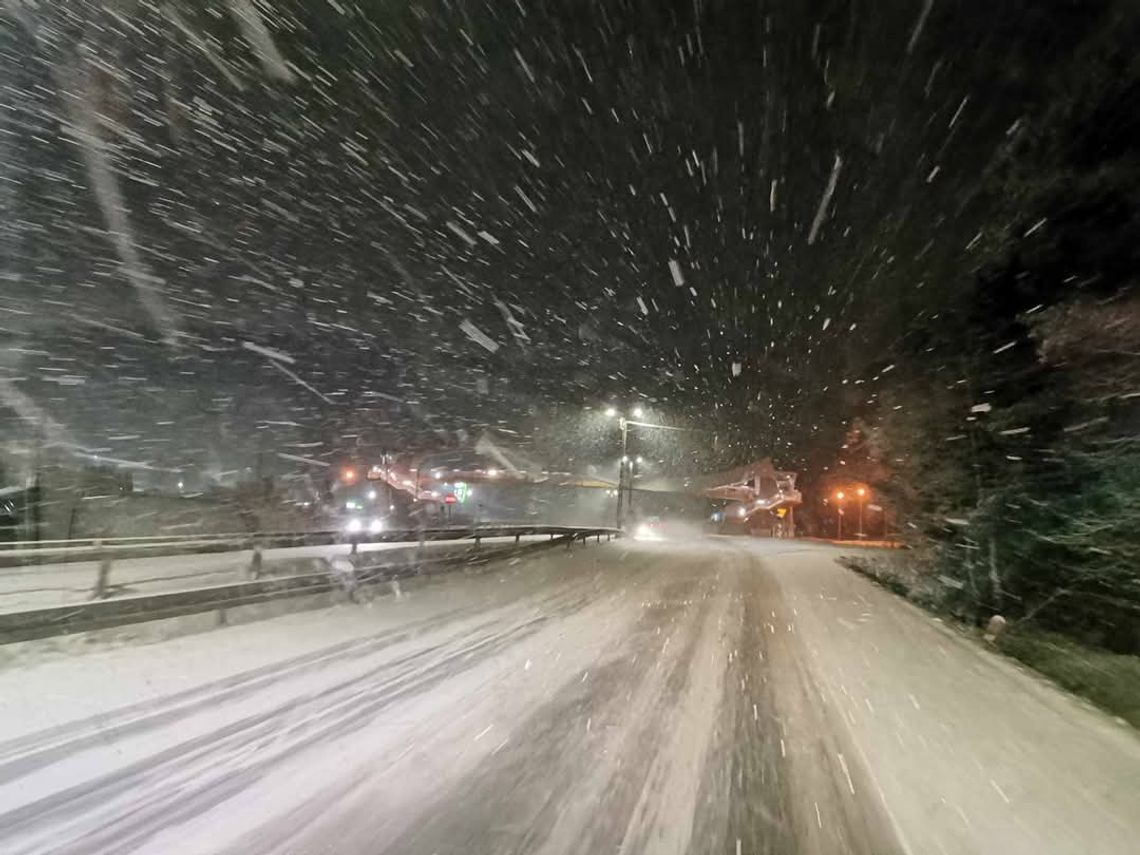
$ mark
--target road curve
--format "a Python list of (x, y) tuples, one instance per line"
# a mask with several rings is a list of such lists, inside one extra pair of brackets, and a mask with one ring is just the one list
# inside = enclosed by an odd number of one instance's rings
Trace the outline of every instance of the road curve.
[(0, 672), (0, 847), (4, 853), (634, 853), (1125, 853), (1140, 839), (1140, 744), (1134, 732), (1041, 683), (834, 563), (835, 549), (791, 543), (711, 539), (682, 543), (593, 544), (391, 591), (371, 603), (300, 613), (188, 637), (12, 666)]

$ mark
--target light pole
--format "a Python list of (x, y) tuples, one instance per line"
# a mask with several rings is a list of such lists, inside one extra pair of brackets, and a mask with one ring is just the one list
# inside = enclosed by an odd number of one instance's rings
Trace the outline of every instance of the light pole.
[(857, 488), (858, 504), (858, 509), (859, 513), (858, 518), (858, 523), (859, 527), (858, 534), (859, 538), (864, 538), (863, 517), (863, 511), (864, 503), (867, 492), (865, 488), (861, 486)]
[(633, 506), (635, 479), (637, 474), (638, 466), (643, 462), (642, 457), (638, 456), (630, 459), (629, 464), (629, 482), (628, 489), (629, 493), (628, 506), (628, 512), (631, 519), (633, 518)]
[[(628, 431), (630, 427), (636, 427), (669, 431), (691, 433), (709, 433), (696, 429), (651, 423), (629, 419), (619, 414), (615, 407), (609, 405), (604, 412), (607, 417), (612, 418), (617, 416), (622, 439), (621, 444), (621, 460), (619, 467), (617, 517), (617, 528), (621, 530), (623, 521), (623, 488), (625, 484), (625, 475), (628, 463), (632, 474), (632, 464), (628, 456)], [(644, 413), (641, 407), (633, 407), (631, 412), (635, 420), (643, 417)], [(630, 507), (632, 508), (633, 477), (631, 473), (629, 486), (630, 496)], [(714, 432), (714, 448), (717, 436)]]
[(841, 490), (836, 492), (835, 496), (837, 503), (837, 540), (842, 541), (842, 531), (843, 503), (845, 496), (845, 492)]
[(625, 521), (625, 501), (626, 471), (629, 470), (629, 508), (634, 505), (633, 463), (629, 461), (629, 427), (651, 427), (655, 430), (664, 431), (676, 431), (680, 433), (706, 433), (706, 431), (695, 430), (690, 427), (677, 427), (667, 424), (654, 424), (650, 422), (636, 422), (636, 418), (641, 418), (646, 414), (641, 407), (635, 407), (629, 411), (635, 418), (627, 418), (619, 413), (616, 407), (605, 407), (606, 418), (618, 417), (618, 426), (621, 431), (621, 461), (618, 465), (618, 506), (617, 527), (621, 529), (621, 523)]
[(623, 415), (619, 420), (619, 425), (621, 432), (621, 455), (619, 463), (618, 483), (617, 492), (616, 529), (622, 529), (623, 519), (624, 484), (624, 478), (627, 461), (628, 423)]

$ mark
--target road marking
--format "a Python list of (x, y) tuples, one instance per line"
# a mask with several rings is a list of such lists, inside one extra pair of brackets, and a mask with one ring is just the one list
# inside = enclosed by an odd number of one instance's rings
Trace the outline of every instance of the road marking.
[(474, 741), (478, 741), (493, 729), (493, 723), (492, 725), (488, 725), (485, 729), (475, 736)]

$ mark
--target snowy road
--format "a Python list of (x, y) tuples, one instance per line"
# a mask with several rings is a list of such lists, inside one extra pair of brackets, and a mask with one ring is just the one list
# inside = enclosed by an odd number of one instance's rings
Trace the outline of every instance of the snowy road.
[(5, 853), (641, 853), (1126, 853), (1140, 840), (1140, 742), (1134, 732), (1043, 684), (833, 562), (833, 547), (717, 538), (687, 544), (626, 542), (586, 546), (443, 578), (371, 603), (295, 614), (174, 640), (53, 659), (0, 672), (0, 849)]

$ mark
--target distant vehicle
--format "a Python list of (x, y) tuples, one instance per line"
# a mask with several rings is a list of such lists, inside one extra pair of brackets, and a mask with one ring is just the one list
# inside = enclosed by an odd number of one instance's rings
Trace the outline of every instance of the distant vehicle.
[(374, 535), (382, 533), (387, 527), (385, 518), (379, 516), (369, 517), (362, 515), (353, 515), (346, 518), (343, 524), (344, 531), (350, 535), (358, 535), (367, 534)]
[(634, 538), (640, 540), (659, 540), (663, 538), (663, 527), (659, 516), (649, 516), (642, 519), (634, 528)]

